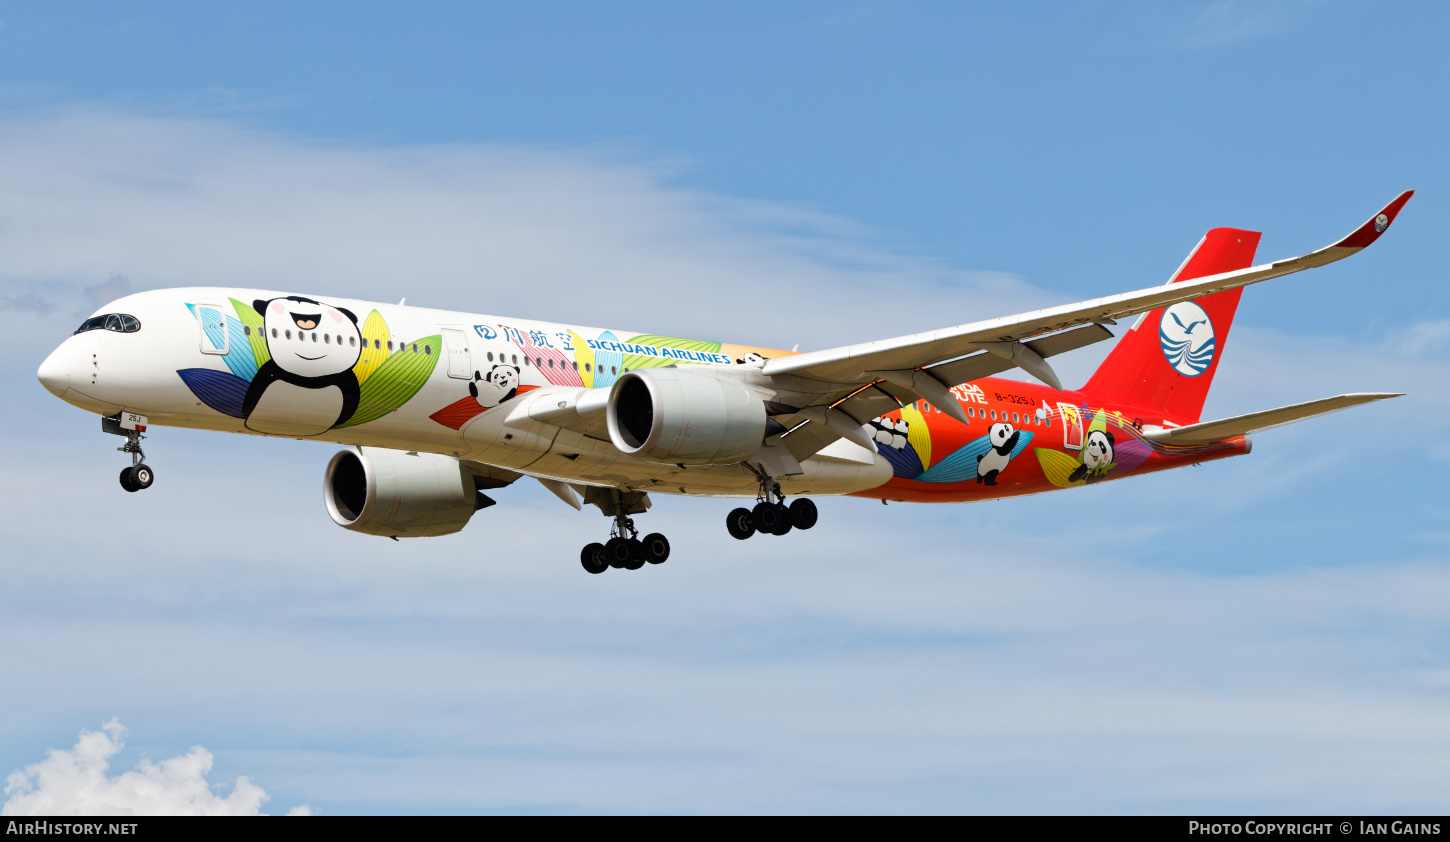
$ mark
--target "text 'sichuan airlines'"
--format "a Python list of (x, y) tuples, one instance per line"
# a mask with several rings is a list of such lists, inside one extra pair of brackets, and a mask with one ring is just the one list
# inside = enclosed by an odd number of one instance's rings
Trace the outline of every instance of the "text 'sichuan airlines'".
[[(575, 509), (592, 503), (613, 521), (609, 540), (584, 547), (581, 562), (590, 573), (666, 561), (671, 548), (662, 533), (639, 536), (632, 517), (648, 510), (652, 493), (755, 500), (726, 514), (726, 529), (737, 539), (815, 527), (818, 510), (808, 496), (845, 495), (914, 502), (967, 502), (1066, 489), (1250, 452), (1250, 432), (1396, 395), (1350, 394), (1224, 419), (1199, 418), (1245, 285), (1339, 261), (1382, 236), (1412, 194), (1410, 190), (1334, 245), (1293, 258), (1252, 266), (1260, 233), (1226, 228), (1208, 231), (1167, 285), (1007, 317), (834, 349), (803, 353), (270, 290), (191, 288), (150, 291), (118, 299), (87, 320), (44, 361), (37, 375), (49, 392), (102, 418), (102, 430), (125, 437), (131, 462), (119, 475), (125, 491), (145, 490), (156, 477), (139, 444), (148, 426), (160, 424), (347, 444), (326, 466), (324, 500), (331, 518), (346, 529), (395, 538), (449, 535), (494, 501), (484, 494), (530, 475)], [(1084, 387), (1065, 391), (1047, 359), (1113, 337), (1107, 326), (1139, 316)], [(994, 377), (1016, 366), (1042, 384)]]

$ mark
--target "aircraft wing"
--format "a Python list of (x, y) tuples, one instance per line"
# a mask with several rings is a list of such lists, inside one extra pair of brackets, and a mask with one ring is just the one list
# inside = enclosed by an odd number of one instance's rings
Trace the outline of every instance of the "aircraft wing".
[[(716, 372), (717, 376), (739, 377), (778, 408), (770, 415), (787, 430), (769, 438), (758, 457), (777, 463), (771, 474), (799, 473), (798, 463), (842, 438), (874, 454), (875, 448), (863, 424), (908, 402), (923, 400), (966, 424), (965, 412), (949, 388), (1018, 366), (1058, 390), (1063, 387), (1045, 359), (1113, 336), (1103, 325), (1161, 307), (1334, 262), (1369, 246), (1387, 229), (1414, 191), (1406, 191), (1345, 238), (1311, 253), (1250, 268), (1052, 308), (925, 333), (768, 360), (761, 364), (736, 366)], [(610, 441), (605, 416), (610, 390), (574, 387), (542, 387), (510, 409), (509, 423), (536, 420), (596, 439)], [(1390, 395), (1350, 396), (1169, 431), (1161, 441), (1186, 444), (1190, 435), (1216, 440)], [(550, 488), (573, 505), (566, 493)], [(790, 453), (785, 460), (776, 444)]]
[(1178, 445), (1206, 444), (1291, 423), (1297, 421), (1371, 402), (1402, 396), (1398, 393), (1353, 393), (1259, 412), (1148, 433), (1144, 437), (1161, 444)]
[[(939, 330), (768, 360), (762, 371), (769, 376), (788, 375), (838, 383), (869, 382), (882, 379), (882, 371), (909, 374), (915, 370), (982, 350), (1012, 362), (1057, 389), (1062, 386), (1040, 355), (1026, 346), (1022, 340), (1084, 325), (1105, 324), (1179, 302), (1332, 263), (1357, 252), (1374, 242), (1390, 225), (1414, 191), (1405, 191), (1351, 234), (1333, 244), (1307, 254), (1245, 269), (1001, 318), (971, 323)], [(950, 386), (964, 381), (946, 382)]]

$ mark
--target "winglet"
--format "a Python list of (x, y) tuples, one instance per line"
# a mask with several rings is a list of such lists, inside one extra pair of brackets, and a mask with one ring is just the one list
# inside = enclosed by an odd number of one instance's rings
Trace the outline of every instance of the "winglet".
[(1337, 243), (1332, 247), (1362, 249), (1369, 245), (1385, 232), (1415, 191), (1409, 189), (1398, 196), (1377, 214), (1352, 233)]

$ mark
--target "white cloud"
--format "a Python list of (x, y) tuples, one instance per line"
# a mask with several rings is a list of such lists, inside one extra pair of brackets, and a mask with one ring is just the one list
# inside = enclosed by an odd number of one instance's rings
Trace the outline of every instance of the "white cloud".
[(1315, 0), (1261, 0), (1254, 2), (1239, 0), (1210, 0), (1191, 4), (1166, 4), (1133, 8), (1131, 17), (1124, 16), (1100, 41), (1106, 46), (1115, 47), (1145, 44), (1158, 49), (1173, 51), (1194, 51), (1224, 48), (1272, 37), (1282, 33), (1311, 16), (1305, 12), (1318, 4)]
[(1391, 348), (1406, 356), (1420, 356), (1435, 352), (1450, 344), (1450, 319), (1415, 323), (1395, 334), (1391, 340)]
[[(72, 816), (221, 815), (258, 815), (270, 796), (244, 776), (237, 778), (231, 793), (223, 797), (206, 778), (213, 766), (213, 755), (198, 745), (185, 754), (155, 762), (143, 759), (134, 771), (110, 776), (110, 759), (122, 750), (126, 730), (114, 717), (98, 731), (82, 730), (74, 748), (49, 750), (46, 759), (9, 774), (4, 792), (10, 797), (0, 809), (0, 816)], [(288, 814), (309, 815), (311, 810), (304, 804)]]
[(1288, 23), (1288, 9), (1285, 2), (1268, 2), (1246, 3), (1239, 0), (1213, 0), (1192, 13), (1185, 13), (1183, 18), (1165, 34), (1171, 41), (1187, 46), (1216, 47), (1264, 37), (1282, 30)]
[(773, 346), (813, 348), (930, 329), (1043, 305), (1049, 297), (1007, 273), (961, 271), (899, 250), (887, 234), (808, 208), (712, 195), (680, 185), (679, 168), (614, 150), (455, 145), (359, 148), (301, 141), (220, 121), (148, 117), (88, 108), (0, 121), (0, 293), (60, 296), (92, 291), (105, 279), (122, 276), (137, 289), (201, 285), (258, 286), (433, 306)]

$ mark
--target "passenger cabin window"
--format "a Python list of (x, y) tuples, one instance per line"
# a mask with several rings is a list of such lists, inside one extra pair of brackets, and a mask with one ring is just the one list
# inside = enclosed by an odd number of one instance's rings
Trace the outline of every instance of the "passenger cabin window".
[(140, 321), (132, 316), (124, 314), (104, 314), (86, 320), (74, 331), (73, 335), (89, 331), (102, 329), (117, 332), (138, 332), (141, 327)]

